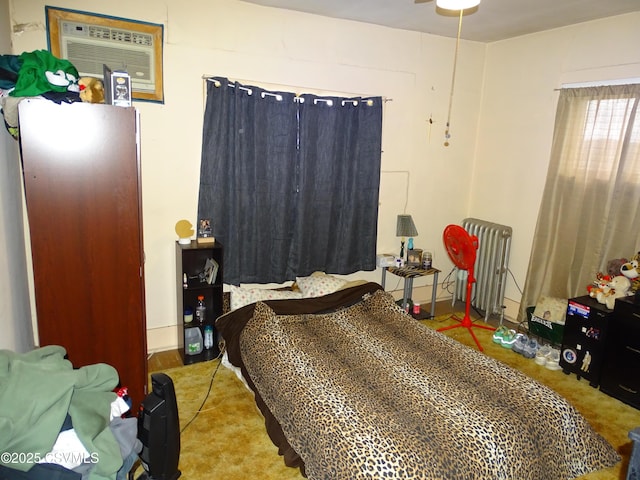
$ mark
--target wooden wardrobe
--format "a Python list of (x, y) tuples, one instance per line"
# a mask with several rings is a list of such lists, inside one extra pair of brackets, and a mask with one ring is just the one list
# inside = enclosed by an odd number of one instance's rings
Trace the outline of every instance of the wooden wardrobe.
[(135, 109), (77, 102), (68, 104), (33, 98), (22, 100), (19, 105), (19, 129), (32, 257), (39, 345), (62, 345), (74, 367), (106, 362), (118, 369), (121, 385), (128, 387), (133, 403), (132, 413), (136, 415), (138, 406), (146, 394), (147, 366), (143, 243), (137, 113)]

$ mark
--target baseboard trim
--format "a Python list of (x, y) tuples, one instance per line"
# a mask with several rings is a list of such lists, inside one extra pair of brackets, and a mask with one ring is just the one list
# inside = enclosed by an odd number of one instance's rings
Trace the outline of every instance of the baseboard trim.
[(170, 326), (150, 329), (147, 330), (147, 349), (148, 353), (153, 353), (176, 349), (178, 348), (178, 325), (174, 325)]

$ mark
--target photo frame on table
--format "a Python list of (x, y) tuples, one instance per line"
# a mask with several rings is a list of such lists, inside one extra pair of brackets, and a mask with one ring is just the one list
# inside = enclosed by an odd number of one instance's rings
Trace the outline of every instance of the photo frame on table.
[(418, 267), (422, 265), (422, 259), (423, 249), (413, 249), (407, 250), (407, 266)]

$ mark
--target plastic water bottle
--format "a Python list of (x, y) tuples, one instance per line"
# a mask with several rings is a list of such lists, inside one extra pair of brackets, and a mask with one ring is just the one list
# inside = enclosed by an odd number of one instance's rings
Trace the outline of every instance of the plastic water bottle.
[(204, 348), (207, 349), (211, 349), (213, 346), (213, 327), (210, 325), (206, 325), (204, 328)]
[(199, 355), (202, 351), (202, 346), (203, 340), (200, 328), (196, 327), (192, 327), (185, 329), (185, 353), (188, 355)]
[(206, 318), (206, 307), (204, 301), (204, 296), (200, 294), (197, 298), (197, 305), (195, 311), (195, 318), (197, 322), (201, 324), (205, 322)]

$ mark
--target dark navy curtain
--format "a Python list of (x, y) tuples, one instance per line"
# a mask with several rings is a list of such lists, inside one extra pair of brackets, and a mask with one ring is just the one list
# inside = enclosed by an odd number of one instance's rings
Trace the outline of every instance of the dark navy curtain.
[(231, 284), (282, 282), (320, 270), (330, 273), (344, 274), (375, 269), (376, 241), (381, 152), (382, 99), (378, 97), (364, 99), (358, 98), (319, 97), (312, 95), (297, 97), (291, 92), (275, 92), (231, 82), (224, 78), (214, 78), (207, 81), (207, 100), (204, 118), (198, 212), (198, 218), (210, 218), (214, 235), (224, 246), (224, 281)]

